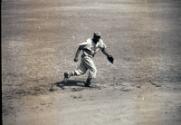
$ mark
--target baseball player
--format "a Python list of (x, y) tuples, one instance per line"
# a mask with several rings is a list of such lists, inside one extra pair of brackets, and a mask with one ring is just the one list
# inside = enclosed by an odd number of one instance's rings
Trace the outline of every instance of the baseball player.
[(71, 72), (65, 72), (64, 75), (64, 79), (67, 79), (71, 77), (72, 76), (79, 76), (85, 74), (88, 70), (88, 77), (85, 83), (86, 88), (87, 87), (91, 85), (92, 79), (95, 79), (96, 77), (97, 70), (93, 60), (93, 58), (98, 51), (101, 50), (104, 55), (108, 57), (107, 58), (112, 64), (114, 60), (114, 58), (106, 52), (106, 46), (102, 39), (101, 38), (101, 34), (98, 32), (93, 34), (93, 38), (90, 38), (88, 39), (84, 42), (80, 44), (75, 55), (74, 62), (77, 62), (78, 60), (79, 55), (82, 50), (82, 52), (80, 64), (78, 67), (78, 68)]

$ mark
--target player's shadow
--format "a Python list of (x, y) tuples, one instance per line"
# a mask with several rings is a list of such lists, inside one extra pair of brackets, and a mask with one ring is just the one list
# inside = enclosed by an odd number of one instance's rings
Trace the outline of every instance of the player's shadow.
[(55, 83), (56, 86), (62, 88), (64, 88), (64, 86), (77, 86), (84, 87), (84, 83), (86, 83), (84, 81), (76, 80), (68, 80), (64, 81), (65, 80)]

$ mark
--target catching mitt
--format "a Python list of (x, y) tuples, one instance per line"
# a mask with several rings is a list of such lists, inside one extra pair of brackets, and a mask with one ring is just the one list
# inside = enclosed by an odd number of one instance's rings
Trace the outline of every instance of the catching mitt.
[(113, 64), (114, 60), (114, 58), (110, 55), (108, 56), (107, 57), (108, 61)]

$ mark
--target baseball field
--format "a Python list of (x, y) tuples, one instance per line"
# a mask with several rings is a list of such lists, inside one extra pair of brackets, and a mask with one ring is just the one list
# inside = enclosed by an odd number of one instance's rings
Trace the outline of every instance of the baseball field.
[[(2, 107), (3, 125), (181, 125), (181, 18), (181, 0), (15, 0), (2, 0), (1, 5), (1, 36), (2, 82)], [(101, 32), (102, 38), (107, 46), (107, 51), (113, 56), (115, 60), (114, 64), (110, 64), (101, 52), (97, 53), (94, 59), (98, 71), (96, 81), (89, 87), (84, 87), (83, 82), (87, 77), (87, 73), (83, 76), (73, 77), (65, 84), (63, 81), (63, 73), (66, 71), (71, 71), (75, 69), (79, 63), (75, 63), (73, 60), (79, 43), (84, 42), (87, 38), (91, 38), (94, 32)]]

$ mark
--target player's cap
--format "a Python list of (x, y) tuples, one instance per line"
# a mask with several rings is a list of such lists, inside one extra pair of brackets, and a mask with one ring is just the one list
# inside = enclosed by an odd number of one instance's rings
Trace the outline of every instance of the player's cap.
[(101, 37), (101, 33), (99, 32), (94, 32), (93, 38), (94, 37), (102, 38)]

